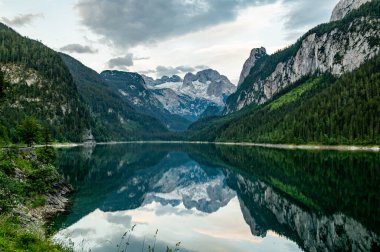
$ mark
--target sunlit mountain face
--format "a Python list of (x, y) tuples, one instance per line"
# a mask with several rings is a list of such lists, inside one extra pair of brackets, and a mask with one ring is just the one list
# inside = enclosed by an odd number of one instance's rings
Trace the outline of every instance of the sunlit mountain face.
[[(378, 213), (379, 198), (375, 193), (364, 199), (360, 189), (379, 190), (375, 177), (369, 177), (368, 170), (358, 169), (365, 162), (368, 168), (374, 167), (379, 160), (379, 155), (359, 153), (347, 158), (346, 153), (294, 151), (203, 145), (143, 145), (130, 145), (98, 146), (94, 148), (79, 148), (60, 150), (58, 164), (65, 176), (76, 188), (71, 212), (56, 219), (54, 240), (67, 244), (72, 242), (78, 252), (82, 249), (94, 251), (115, 251), (119, 250), (140, 251), (155, 246), (156, 251), (165, 251), (166, 247), (173, 248), (180, 242), (180, 251), (283, 251), (370, 250), (379, 247), (378, 220), (374, 216), (371, 223), (367, 221)], [(309, 183), (319, 183), (321, 186), (306, 187)], [(370, 202), (363, 210), (363, 201)], [(314, 174), (313, 180), (307, 177), (310, 173)], [(353, 190), (346, 190), (348, 184)]]

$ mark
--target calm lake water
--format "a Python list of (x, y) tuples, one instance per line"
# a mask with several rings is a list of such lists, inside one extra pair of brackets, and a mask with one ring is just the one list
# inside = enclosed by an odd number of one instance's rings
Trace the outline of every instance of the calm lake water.
[(63, 149), (59, 149), (58, 167), (76, 190), (72, 197), (71, 212), (56, 219), (54, 223), (56, 232), (54, 239), (58, 242), (74, 245), (76, 251), (145, 251), (154, 246), (156, 251), (166, 251), (166, 247), (175, 248), (176, 243), (181, 242), (178, 251), (380, 251), (380, 153), (285, 150), (232, 146), (160, 144), (124, 144)]

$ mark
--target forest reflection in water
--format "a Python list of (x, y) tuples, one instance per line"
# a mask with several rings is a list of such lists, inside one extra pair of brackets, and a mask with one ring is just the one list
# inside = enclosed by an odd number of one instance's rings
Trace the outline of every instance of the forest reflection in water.
[(378, 193), (380, 188), (380, 157), (379, 153), (319, 151), (283, 150), (251, 147), (205, 145), (151, 144), (125, 144), (120, 145), (109, 145), (60, 149), (57, 164), (68, 181), (76, 188), (70, 213), (57, 218), (55, 225), (58, 231), (54, 238), (61, 241), (71, 240), (77, 248), (89, 248), (93, 251), (116, 251), (122, 234), (136, 224), (129, 247), (130, 251), (141, 250), (143, 245), (147, 246), (154, 244), (154, 233), (158, 229), (156, 251), (164, 251), (166, 246), (173, 247), (181, 240), (181, 251), (301, 251), (377, 251), (380, 243), (379, 231), (380, 197)]

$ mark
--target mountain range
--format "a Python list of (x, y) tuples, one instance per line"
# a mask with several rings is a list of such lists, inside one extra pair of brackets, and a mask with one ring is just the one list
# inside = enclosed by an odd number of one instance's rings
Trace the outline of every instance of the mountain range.
[(380, 1), (341, 0), (335, 8), (329, 23), (322, 24), (310, 30), (292, 45), (271, 55), (267, 54), (264, 48), (253, 49), (243, 68), (237, 91), (228, 97), (223, 117), (201, 119), (189, 127), (193, 134), (192, 140), (222, 141), (236, 141), (270, 143), (306, 143), (339, 144), (380, 144), (380, 78), (379, 74), (380, 64)]
[(207, 69), (194, 74), (190, 73), (186, 74), (183, 80), (177, 76), (174, 76), (157, 80), (154, 85), (149, 86), (150, 89), (155, 96), (167, 110), (174, 114), (179, 115), (191, 121), (197, 121), (209, 107), (213, 107), (217, 108), (214, 115), (220, 114), (222, 111), (225, 105), (226, 98), (235, 91), (236, 87), (230, 82), (226, 76), (221, 75), (216, 71), (211, 69)]
[(341, 0), (334, 9), (329, 22), (313, 28), (288, 47), (269, 55), (264, 47), (252, 49), (243, 67), (237, 87), (230, 82), (227, 77), (212, 69), (186, 74), (183, 79), (176, 75), (156, 79), (137, 73), (109, 70), (98, 73), (70, 56), (56, 52), (41, 43), (22, 36), (7, 26), (0, 24), (0, 142), (19, 142), (16, 132), (17, 125), (28, 116), (36, 117), (46, 129), (50, 131), (54, 140), (72, 142), (85, 140), (110, 141), (150, 139), (176, 139), (210, 141), (233, 141), (277, 143), (369, 144), (380, 144), (380, 73), (380, 0)]

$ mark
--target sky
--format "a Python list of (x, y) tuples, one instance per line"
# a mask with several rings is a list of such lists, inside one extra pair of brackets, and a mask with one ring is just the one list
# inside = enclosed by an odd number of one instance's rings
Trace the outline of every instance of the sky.
[(227, 76), (233, 83), (237, 83), (242, 67), (252, 48), (265, 47), (268, 53), (272, 53), (293, 43), (304, 33), (318, 24), (328, 22), (332, 11), (338, 0), (164, 0), (6, 0), (0, 0), (0, 22), (5, 23), (24, 36), (41, 41), (52, 49), (69, 54), (87, 66), (99, 72), (108, 69), (136, 72), (156, 78), (165, 75), (176, 74), (182, 76), (188, 72), (195, 72), (208, 68), (212, 68)]

